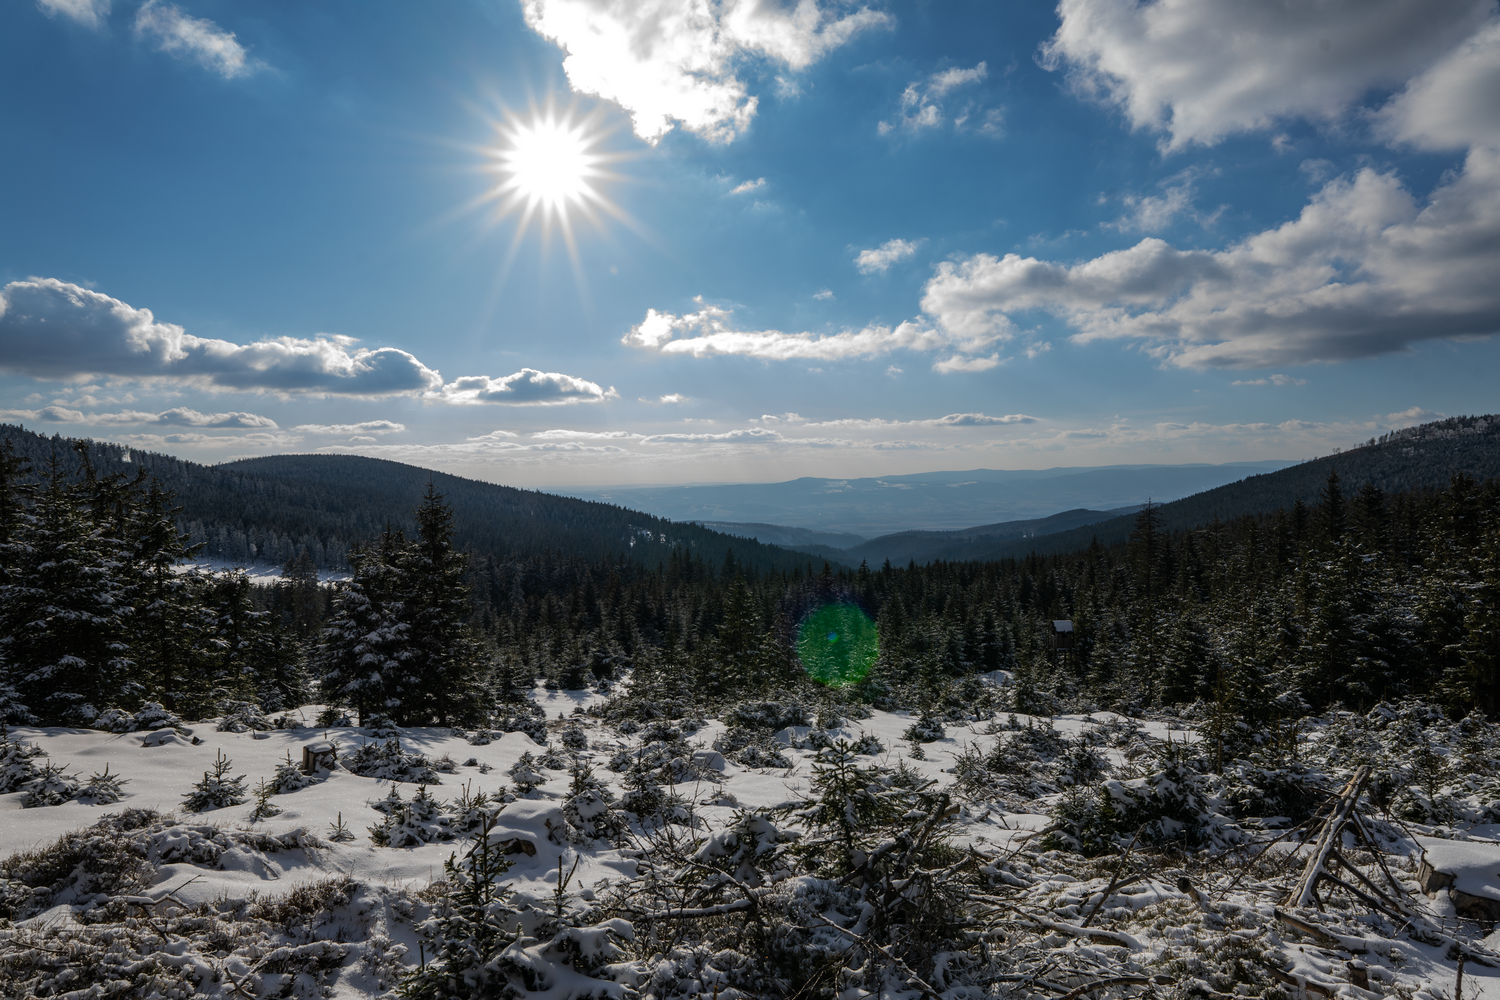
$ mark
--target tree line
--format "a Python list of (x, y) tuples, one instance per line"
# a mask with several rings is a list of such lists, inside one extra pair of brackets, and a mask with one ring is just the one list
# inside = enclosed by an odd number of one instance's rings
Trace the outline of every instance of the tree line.
[[(178, 573), (194, 544), (177, 526), (173, 497), (147, 474), (97, 473), (84, 446), (30, 471), (10, 449), (0, 449), (0, 694), (8, 717), (85, 725), (102, 709), (158, 702), (185, 715), (207, 716), (226, 700), (255, 700), (268, 712), (315, 700), (402, 724), (493, 725), (514, 714), (534, 684), (609, 689), (630, 673), (632, 695), (646, 714), (705, 713), (742, 699), (819, 691), (803, 674), (794, 646), (797, 627), (813, 609), (832, 602), (857, 605), (878, 624), (881, 656), (864, 680), (828, 696), (940, 713), (974, 706), (979, 675), (1008, 671), (1010, 708), (1041, 713), (1106, 708), (1134, 714), (1171, 710), (1197, 716), (1227, 744), (1282, 720), (1339, 705), (1360, 709), (1413, 694), (1435, 700), (1457, 714), (1500, 711), (1500, 485), (1455, 474), (1446, 487), (1387, 493), (1369, 482), (1352, 491), (1332, 472), (1317, 496), (1277, 510), (1168, 531), (1151, 504), (1137, 514), (1129, 540), (1068, 553), (991, 561), (858, 568), (770, 567), (679, 545), (658, 561), (536, 552), (507, 559), (460, 549), (455, 512), (432, 484), (403, 529), (390, 523), (372, 543), (354, 549), (352, 579), (330, 589), (305, 552), (285, 565), (280, 583), (258, 587), (241, 573)], [(1055, 652), (1047, 641), (1051, 619), (1073, 620), (1077, 645)]]

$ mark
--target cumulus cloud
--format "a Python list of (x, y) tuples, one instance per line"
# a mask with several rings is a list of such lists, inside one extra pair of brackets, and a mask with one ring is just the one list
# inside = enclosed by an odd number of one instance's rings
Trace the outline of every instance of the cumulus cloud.
[(746, 57), (758, 57), (797, 72), (804, 69), (861, 31), (893, 23), (888, 15), (862, 7), (842, 16), (816, 0), (799, 0), (789, 5), (742, 0), (522, 0), (527, 25), (568, 53), (563, 66), (573, 90), (615, 101), (629, 114), (636, 135), (653, 144), (678, 124), (712, 141), (730, 141), (747, 127), (757, 110), (757, 100), (736, 72)]
[(518, 372), (501, 378), (474, 376), (460, 378), (442, 387), (442, 397), (453, 403), (493, 403), (517, 405), (555, 405), (582, 402), (598, 402), (619, 397), (614, 388), (605, 389), (596, 383), (567, 374), (524, 368)]
[(1011, 314), (1043, 309), (1069, 321), (1080, 340), (1133, 337), (1180, 366), (1257, 368), (1362, 357), (1398, 350), (1422, 339), (1492, 334), (1500, 330), (1500, 231), (1500, 151), (1471, 149), (1461, 173), (1446, 179), (1421, 205), (1394, 174), (1368, 169), (1328, 182), (1296, 218), (1218, 251), (1178, 249), (1157, 238), (1071, 266), (1012, 254), (999, 258), (986, 254), (940, 264), (925, 290), (922, 308), (951, 336), (1004, 338), (1013, 328)]
[[(987, 64), (982, 61), (972, 68), (955, 67), (932, 74), (924, 81), (914, 81), (905, 88), (900, 99), (898, 110), (892, 121), (880, 121), (876, 130), (884, 136), (898, 130), (915, 131), (939, 127), (948, 119), (941, 99), (955, 90), (979, 83), (987, 77)], [(980, 131), (999, 133), (1003, 117), (997, 108), (981, 112)], [(954, 120), (955, 124), (961, 126), (967, 123), (975, 113), (974, 105), (970, 102)]]
[(360, 349), (353, 338), (332, 335), (308, 339), (281, 337), (244, 345), (189, 335), (179, 325), (157, 322), (150, 309), (136, 308), (103, 294), (55, 279), (37, 278), (0, 287), (0, 370), (51, 380), (69, 380), (92, 374), (144, 379), (175, 379), (205, 387), (373, 396), (436, 390), (442, 385), (440, 376), (407, 352), (392, 348)]
[(38, 7), (50, 17), (63, 16), (89, 27), (98, 27), (103, 23), (109, 12), (112, 0), (38, 0)]
[(824, 288), (813, 294), (815, 300), (825, 301), (834, 299), (835, 296), (831, 289)]
[(148, 0), (137, 11), (134, 27), (138, 36), (152, 41), (160, 51), (191, 61), (228, 79), (250, 75), (262, 68), (262, 64), (249, 58), (246, 51), (233, 33), (225, 31), (209, 20), (191, 17), (175, 5), (154, 0)]
[(1377, 130), (1388, 140), (1410, 143), (1424, 149), (1464, 148), (1471, 145), (1500, 146), (1500, 19), (1493, 19), (1486, 27), (1470, 37), (1431, 68), (1408, 83), (1404, 91), (1391, 100), (1378, 116)]
[(1290, 4), (1280, 0), (1060, 0), (1058, 32), (1042, 47), (1043, 63), (1049, 68), (1068, 67), (1073, 83), (1082, 91), (1120, 107), (1134, 126), (1165, 132), (1167, 148), (1213, 143), (1232, 133), (1267, 128), (1278, 119), (1298, 117), (1329, 121), (1374, 87), (1400, 85), (1429, 67), (1478, 29), (1492, 13), (1494, 0), (1336, 0)]
[(743, 182), (733, 188), (729, 193), (731, 195), (738, 195), (753, 192), (765, 188), (767, 183), (764, 177), (753, 180)]
[(1267, 385), (1272, 385), (1280, 387), (1289, 386), (1299, 386), (1308, 384), (1307, 380), (1295, 378), (1284, 374), (1275, 374), (1262, 378), (1250, 380), (1235, 380), (1232, 385), (1262, 386)]
[(883, 273), (896, 263), (915, 254), (922, 241), (909, 241), (901, 239), (891, 239), (877, 248), (861, 250), (856, 257), (855, 266), (863, 274)]
[(336, 424), (306, 424), (295, 426), (292, 430), (299, 433), (325, 435), (366, 435), (404, 432), (407, 428), (404, 424), (384, 419), (356, 423)]
[(622, 343), (667, 354), (690, 354), (696, 357), (719, 355), (739, 355), (772, 360), (810, 359), (834, 360), (880, 355), (899, 348), (929, 349), (947, 343), (946, 338), (929, 327), (916, 323), (903, 323), (894, 328), (875, 326), (861, 330), (822, 335), (774, 331), (737, 331), (729, 326), (731, 311), (705, 304), (698, 312), (679, 315), (649, 309), (645, 319), (624, 335)]

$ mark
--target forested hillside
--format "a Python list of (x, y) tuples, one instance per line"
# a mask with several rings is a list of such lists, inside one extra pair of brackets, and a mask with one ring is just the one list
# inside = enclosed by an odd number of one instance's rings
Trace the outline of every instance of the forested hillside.
[[(736, 559), (761, 569), (805, 567), (811, 560), (753, 540), (728, 536), (691, 524), (677, 524), (611, 505), (485, 483), (388, 461), (345, 455), (276, 456), (208, 466), (106, 442), (90, 442), (90, 458), (100, 475), (147, 473), (176, 499), (178, 523), (205, 556), (231, 562), (282, 565), (305, 550), (315, 566), (344, 570), (354, 545), (373, 542), (389, 524), (410, 534), (416, 526), (412, 519), (429, 482), (448, 499), (457, 516), (456, 543), (484, 557), (519, 558), (546, 552), (587, 559), (624, 558), (655, 565), (680, 548), (705, 558), (722, 559), (726, 550), (734, 550)], [(56, 451), (71, 474), (76, 468), (71, 439), (42, 436), (12, 425), (0, 425), (0, 441), (9, 441), (34, 470), (44, 469)]]
[[(1286, 997), (1296, 977), (1335, 997), (1347, 970), (1369, 984), (1452, 975), (1451, 962), (1500, 963), (1479, 923), (1419, 897), (1425, 877), (1376, 885), (1391, 858), (1429, 859), (1500, 814), (1500, 728), (1487, 721), (1500, 709), (1500, 481), (1453, 474), (1444, 485), (1391, 493), (1329, 474), (1311, 502), (1174, 530), (1148, 505), (1121, 542), (1026, 559), (791, 571), (673, 549), (660, 564), (544, 552), (473, 558), (457, 547), (457, 511), (430, 485), (403, 521), (354, 553), (354, 577), (329, 591), (301, 558), (275, 586), (253, 586), (242, 573), (173, 573), (192, 546), (173, 529), (172, 498), (154, 481), (49, 460), (36, 475), (0, 447), (0, 714), (7, 723), (71, 727), (0, 732), (0, 769), (14, 809), (128, 807), (39, 851), (28, 821), (26, 851), (3, 860), (0, 917), (19, 924), (68, 899), (89, 899), (87, 923), (0, 937), (0, 964), (27, 996), (136, 978), (134, 996), (195, 995), (157, 942), (169, 934), (208, 979), (244, 941), (241, 980), (266, 993), (291, 969), (309, 978), (363, 964), (301, 903), (260, 910), (218, 902), (158, 909), (147, 931), (132, 908), (160, 903), (139, 888), (191, 883), (181, 859), (145, 844), (233, 834), (289, 866), (326, 822), (315, 856), (335, 910), (378, 870), (356, 831), (364, 808), (373, 849), (448, 866), (407, 904), (386, 906), (400, 887), (361, 897), (350, 918), (420, 927), (423, 950), (403, 963), (383, 929), (366, 952), (390, 955), (378, 987), (412, 997), (524, 995), (538, 969), (578, 984), (582, 942), (620, 939), (584, 970), (653, 984), (657, 1000), (721, 995), (835, 1000), (871, 968), (900, 995), (1002, 996), (1025, 976), (1062, 998), (1103, 982), (1192, 995)], [(1373, 835), (1311, 859), (1294, 887), (1299, 845), (1330, 844), (1357, 807)], [(203, 873), (265, 871), (226, 843), (190, 858)], [(290, 752), (333, 732), (338, 768), (299, 769)], [(860, 670), (825, 673), (830, 643), (858, 641)], [(1371, 961), (1307, 964), (1319, 941)], [(114, 753), (122, 767), (75, 778), (68, 766)], [(160, 815), (163, 801), (190, 813), (218, 811), (212, 824)], [(1056, 619), (1072, 621), (1073, 649), (1048, 643)], [(253, 793), (224, 748), (264, 774)], [(1124, 890), (1150, 882), (1148, 908)], [(1349, 886), (1324, 858), (1377, 893)], [(1197, 952), (1177, 953), (1186, 926)]]
[[(668, 684), (680, 698), (728, 697), (796, 682), (800, 673), (791, 638), (806, 609), (828, 599), (854, 600), (879, 623), (881, 660), (855, 691), (877, 704), (960, 708), (975, 675), (1000, 668), (1018, 672), (1018, 705), (1040, 712), (1106, 707), (1134, 713), (1185, 705), (1248, 733), (1272, 717), (1422, 694), (1460, 713), (1476, 707), (1493, 716), (1500, 706), (1500, 483), (1458, 475), (1447, 487), (1387, 495), (1377, 486), (1326, 479), (1310, 503), (1174, 531), (1153, 506), (1134, 516), (1127, 539), (1046, 557), (869, 569), (806, 580), (671, 570), (630, 580), (607, 566), (486, 566), (479, 599), (503, 660), (521, 673), (562, 678), (567, 683), (614, 676), (620, 664), (634, 663), (638, 690)], [(1049, 620), (1074, 620), (1078, 647), (1060, 659), (1047, 648)]]
[(888, 560), (900, 564), (912, 561), (926, 563), (934, 560), (957, 561), (991, 558), (997, 542), (1033, 538), (1118, 519), (1134, 514), (1140, 507), (1131, 506), (1107, 511), (1077, 509), (1066, 511), (1044, 518), (1003, 522), (953, 531), (910, 531), (885, 535), (839, 551), (822, 547), (805, 547), (805, 551), (839, 555), (844, 562), (864, 561), (878, 563)]
[[(1480, 481), (1500, 476), (1500, 416), (1456, 417), (1386, 434), (1356, 449), (1248, 478), (1158, 506), (1163, 527), (1176, 531), (1248, 514), (1260, 514), (1291, 507), (1299, 498), (1311, 503), (1332, 471), (1353, 484), (1371, 483), (1387, 493), (1445, 486), (1450, 475), (1459, 471)], [(1133, 515), (1089, 519), (1080, 527), (1058, 524), (1074, 512), (1035, 522), (1010, 522), (952, 532), (911, 532), (878, 538), (845, 552), (845, 561), (890, 559), (894, 561), (987, 560), (1074, 551), (1086, 547), (1094, 538), (1107, 545), (1125, 540), (1133, 529)], [(1075, 512), (1087, 518), (1092, 512)]]

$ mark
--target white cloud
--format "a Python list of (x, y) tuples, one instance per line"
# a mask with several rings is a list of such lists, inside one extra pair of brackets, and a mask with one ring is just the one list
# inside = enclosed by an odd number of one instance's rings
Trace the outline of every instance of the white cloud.
[(904, 373), (903, 369), (893, 364), (887, 367), (885, 374), (889, 377), (896, 377)]
[(1134, 338), (1179, 366), (1256, 368), (1361, 357), (1398, 350), (1422, 339), (1491, 335), (1500, 327), (1500, 163), (1500, 151), (1471, 149), (1461, 173), (1447, 178), (1421, 206), (1395, 175), (1368, 169), (1328, 182), (1295, 219), (1219, 251), (1179, 250), (1156, 238), (1073, 266), (1010, 254), (1001, 259), (985, 254), (940, 264), (925, 290), (923, 309), (952, 337), (1004, 339), (1013, 329), (1011, 314), (1040, 309), (1060, 316), (1076, 327), (1077, 339)]
[(1406, 426), (1428, 422), (1444, 418), (1447, 414), (1428, 410), (1419, 406), (1413, 406), (1406, 410), (1386, 415), (1387, 420), (1399, 426)]
[(228, 79), (250, 75), (262, 68), (262, 64), (249, 58), (234, 34), (223, 30), (210, 20), (191, 17), (175, 5), (154, 0), (148, 0), (138, 9), (135, 21), (135, 30), (138, 36), (152, 39), (160, 51), (193, 61), (205, 68)]
[(911, 241), (900, 239), (891, 239), (877, 248), (861, 250), (856, 257), (855, 266), (862, 274), (883, 273), (896, 263), (915, 254), (923, 240)]
[(1284, 374), (1274, 374), (1269, 376), (1252, 380), (1235, 380), (1232, 385), (1258, 386), (1271, 385), (1280, 387), (1291, 386), (1299, 386), (1308, 384), (1307, 380), (1295, 378)]
[(958, 88), (983, 81), (987, 75), (987, 64), (982, 60), (974, 67), (966, 69), (955, 67), (933, 74), (929, 79), (927, 89), (929, 96), (940, 97)]
[(1051, 69), (1066, 64), (1078, 89), (1119, 106), (1135, 127), (1167, 132), (1169, 148), (1211, 143), (1233, 133), (1267, 128), (1284, 117), (1332, 120), (1373, 87), (1399, 85), (1427, 68), (1482, 25), (1494, 9), (1493, 0), (1323, 0), (1317, 3), (1288, 3), (1283, 0), (1061, 0), (1059, 30), (1043, 48), (1044, 65)]
[(1377, 127), (1384, 137), (1428, 149), (1464, 148), (1471, 145), (1500, 146), (1500, 19), (1494, 19), (1483, 29), (1473, 35), (1426, 72), (1416, 78), (1379, 113)]
[(956, 355), (934, 363), (933, 370), (942, 374), (979, 372), (989, 370), (1000, 365), (1002, 361), (996, 353), (986, 357), (967, 357)]
[(111, 8), (111, 0), (38, 0), (38, 6), (48, 17), (63, 16), (89, 27), (98, 27), (103, 23)]
[(688, 397), (680, 393), (665, 394), (659, 398), (659, 402), (663, 404), (674, 404), (687, 401)]
[(759, 57), (799, 72), (864, 29), (892, 24), (889, 15), (862, 7), (842, 17), (812, 0), (797, 0), (793, 6), (746, 0), (522, 0), (527, 26), (568, 52), (563, 65), (573, 90), (615, 101), (630, 115), (635, 134), (653, 144), (678, 124), (712, 141), (730, 141), (748, 126), (757, 109), (757, 100), (736, 73), (746, 57)]
[(937, 418), (900, 421), (878, 418), (851, 418), (801, 423), (806, 427), (825, 427), (853, 430), (857, 429), (876, 430), (900, 428), (909, 429), (941, 429), (959, 427), (984, 427), (1036, 423), (1039, 419), (1022, 413), (997, 416), (980, 413), (956, 413)]
[(143, 425), (172, 426), (200, 428), (277, 429), (278, 425), (271, 418), (244, 412), (204, 413), (185, 407), (172, 408), (158, 413), (138, 411), (123, 411), (108, 413), (88, 413), (58, 405), (54, 405), (35, 410), (5, 410), (0, 413), (11, 418), (100, 426)]
[(405, 425), (389, 420), (382, 419), (356, 423), (336, 424), (305, 424), (292, 427), (293, 431), (306, 434), (333, 435), (365, 435), (403, 432), (407, 429)]
[(899, 348), (926, 349), (949, 344), (948, 338), (929, 327), (918, 323), (903, 323), (894, 328), (876, 327), (825, 335), (774, 331), (736, 331), (729, 327), (730, 311), (706, 304), (697, 312), (680, 316), (648, 309), (646, 318), (622, 337), (622, 343), (668, 354), (690, 354), (696, 357), (719, 355), (739, 355), (772, 360), (834, 360), (880, 355)]
[[(972, 68), (955, 67), (932, 74), (924, 81), (911, 82), (903, 91), (896, 116), (893, 121), (881, 121), (876, 128), (879, 134), (886, 135), (901, 129), (909, 132), (935, 128), (943, 124), (947, 118), (941, 99), (955, 90), (979, 83), (987, 77), (987, 64), (982, 61)], [(1003, 118), (997, 108), (983, 113), (980, 131), (998, 133)], [(971, 101), (954, 120), (956, 125), (964, 125), (976, 111)]]
[(826, 288), (814, 293), (813, 298), (817, 300), (831, 300), (835, 298), (835, 296), (831, 289)]
[(173, 379), (210, 388), (375, 396), (433, 390), (441, 387), (441, 377), (407, 352), (392, 348), (358, 349), (353, 338), (332, 335), (308, 339), (281, 337), (244, 345), (189, 335), (179, 325), (157, 322), (149, 309), (138, 309), (103, 294), (54, 279), (37, 278), (0, 287), (0, 370), (51, 380), (70, 380), (93, 374), (142, 379)]
[(763, 189), (767, 186), (766, 178), (762, 177), (754, 180), (742, 182), (729, 192), (730, 195), (736, 195), (748, 193)]
[(607, 390), (596, 383), (567, 374), (524, 368), (518, 372), (501, 378), (474, 376), (460, 378), (442, 387), (441, 394), (447, 401), (457, 403), (494, 403), (518, 405), (553, 405), (582, 402), (600, 402), (619, 397), (613, 386)]
[(627, 441), (644, 439), (645, 435), (623, 430), (609, 431), (588, 431), (569, 429), (552, 429), (532, 433), (530, 437), (534, 440), (546, 441), (591, 440), (623, 440)]
[(1218, 212), (1206, 218), (1194, 209), (1195, 188), (1190, 180), (1179, 179), (1174, 183), (1161, 184), (1160, 195), (1126, 194), (1121, 198), (1128, 213), (1112, 223), (1106, 223), (1104, 227), (1123, 232), (1158, 232), (1167, 228), (1184, 215), (1192, 217), (1201, 225), (1208, 225), (1218, 217)]
[(148, 448), (184, 445), (215, 448), (252, 446), (266, 448), (286, 448), (302, 442), (302, 438), (294, 435), (257, 432), (240, 435), (209, 435), (193, 432), (166, 434), (142, 434), (124, 435), (120, 437), (122, 443)]

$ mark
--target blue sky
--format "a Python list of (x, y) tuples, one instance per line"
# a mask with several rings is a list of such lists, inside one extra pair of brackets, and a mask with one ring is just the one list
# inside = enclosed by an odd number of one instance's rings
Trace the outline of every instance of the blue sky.
[(435, 0), (431, 3), (42, 0), (0, 6), (0, 185), (0, 417), (41, 430), (108, 438), (204, 461), (289, 451), (354, 451), (524, 486), (769, 480), (961, 469), (1301, 458), (1441, 414), (1495, 411), (1500, 320), (1500, 19), (1493, 0), (1174, 0), (996, 4), (738, 0)]

